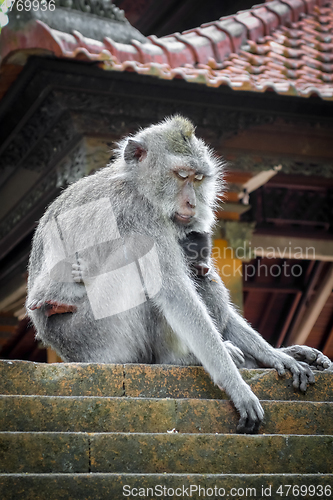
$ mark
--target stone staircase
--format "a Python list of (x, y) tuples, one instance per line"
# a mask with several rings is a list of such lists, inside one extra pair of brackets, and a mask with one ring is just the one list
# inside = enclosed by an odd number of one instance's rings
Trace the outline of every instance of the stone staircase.
[(258, 435), (240, 435), (235, 433), (238, 415), (224, 393), (214, 386), (201, 367), (186, 367), (150, 365), (47, 364), (3, 360), (0, 364), (0, 500), (111, 500), (129, 498), (233, 498), (262, 499), (301, 498), (324, 499), (333, 498), (333, 373), (316, 372), (316, 382), (304, 396), (293, 389), (291, 377), (279, 378), (274, 370), (243, 370), (242, 375), (262, 402), (265, 413), (265, 421)]

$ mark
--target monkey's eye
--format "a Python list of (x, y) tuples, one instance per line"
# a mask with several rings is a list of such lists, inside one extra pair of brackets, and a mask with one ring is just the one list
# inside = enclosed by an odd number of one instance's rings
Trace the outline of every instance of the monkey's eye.
[(203, 180), (204, 176), (204, 175), (200, 173), (201, 174), (196, 174), (194, 178), (195, 178), (196, 181), (200, 181)]
[(183, 180), (188, 178), (188, 172), (184, 171), (180, 171), (182, 170), (179, 171), (175, 171), (175, 175), (181, 179), (183, 179)]

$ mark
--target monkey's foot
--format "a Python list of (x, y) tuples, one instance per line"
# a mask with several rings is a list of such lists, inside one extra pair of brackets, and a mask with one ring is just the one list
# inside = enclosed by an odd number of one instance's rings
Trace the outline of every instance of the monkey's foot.
[(61, 314), (70, 312), (71, 313), (76, 312), (77, 308), (76, 306), (62, 303), (55, 301), (48, 300), (44, 302), (40, 301), (32, 301), (27, 307), (31, 310), (41, 309), (44, 305), (45, 307), (45, 314), (48, 318), (49, 317), (56, 314)]
[(331, 367), (331, 363), (330, 359), (317, 349), (302, 345), (295, 345), (290, 347), (282, 348), (281, 350), (298, 361), (306, 362), (312, 369), (320, 370), (322, 371)]

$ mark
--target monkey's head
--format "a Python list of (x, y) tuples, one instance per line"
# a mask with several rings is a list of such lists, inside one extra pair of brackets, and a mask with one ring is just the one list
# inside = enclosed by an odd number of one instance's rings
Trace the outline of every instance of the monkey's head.
[(181, 235), (190, 231), (209, 232), (214, 221), (214, 214), (213, 210), (217, 193), (221, 188), (222, 162), (217, 159), (205, 143), (195, 136), (195, 130), (193, 124), (186, 118), (177, 115), (166, 119), (162, 122), (142, 130), (135, 135), (124, 140), (120, 145), (119, 152), (123, 160), (121, 163), (124, 170), (125, 177), (141, 195), (147, 198), (161, 216), (171, 220)]

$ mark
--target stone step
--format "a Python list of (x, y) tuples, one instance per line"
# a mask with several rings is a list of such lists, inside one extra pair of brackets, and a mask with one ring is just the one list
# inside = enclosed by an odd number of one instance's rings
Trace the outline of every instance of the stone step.
[(211, 434), (174, 434), (162, 433), (158, 434), (136, 433), (40, 433), (2, 432), (0, 436), (0, 473), (148, 473), (247, 474), (328, 474), (332, 472), (333, 464), (333, 436), (241, 435)]
[(204, 498), (222, 499), (229, 498), (258, 500), (268, 498), (274, 500), (302, 498), (327, 500), (333, 495), (333, 474), (258, 474), (254, 475), (238, 474), (117, 474), (110, 473), (92, 474), (0, 474), (0, 499), (5, 500), (68, 500), (124, 500), (124, 498), (151, 498), (167, 500), (185, 498)]
[[(1, 360), (0, 365), (0, 394), (6, 394), (84, 396), (117, 396), (167, 398), (228, 399), (227, 395), (216, 386), (212, 382), (202, 367), (191, 367), (162, 365), (127, 364), (123, 365), (70, 363), (44, 364), (25, 361), (15, 361)], [(280, 379), (275, 370), (259, 369), (257, 370), (241, 370), (242, 375), (259, 399), (266, 400), (329, 401), (333, 401), (333, 374), (326, 372), (315, 372), (316, 384), (309, 387), (305, 395), (292, 388), (292, 378), (290, 373)]]
[[(40, 431), (105, 432), (144, 432), (148, 433), (165, 432), (174, 429), (182, 433), (235, 433), (239, 416), (230, 401), (217, 400), (110, 397), (16, 396), (0, 396), (0, 431)], [(333, 402), (270, 401), (262, 401), (266, 419), (259, 431), (263, 434), (333, 434)]]

